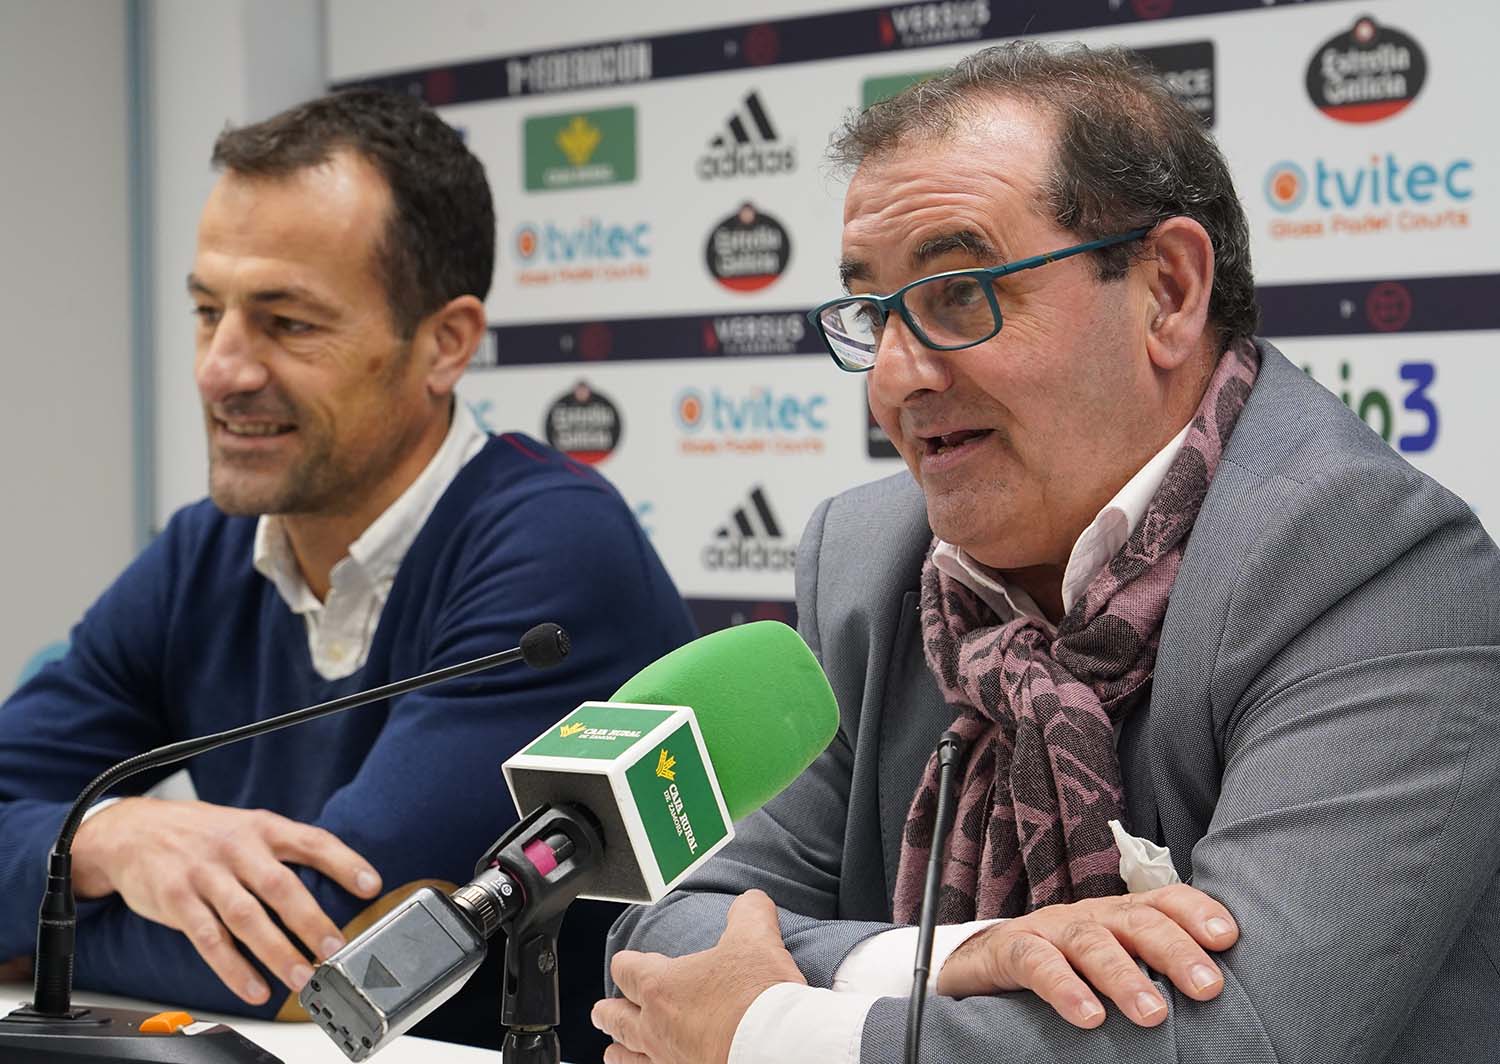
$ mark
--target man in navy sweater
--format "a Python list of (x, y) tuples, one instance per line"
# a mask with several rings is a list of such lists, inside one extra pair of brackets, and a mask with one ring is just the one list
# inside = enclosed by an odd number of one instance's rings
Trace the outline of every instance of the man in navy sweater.
[[(363, 90), (323, 98), (219, 137), (212, 158), (222, 173), (204, 209), (188, 288), (197, 322), (195, 371), (208, 433), (211, 499), (184, 508), (74, 628), (69, 654), (31, 679), (0, 708), (0, 972), (23, 975), (31, 949), (47, 854), (71, 799), (104, 767), (155, 745), (224, 729), (512, 646), (531, 624), (556, 620), (573, 634), (575, 652), (556, 670), (498, 669), (202, 756), (189, 764), (197, 802), (141, 796), (160, 777), (132, 779), (130, 796), (93, 810), (72, 849), (80, 908), (78, 986), (210, 1009), (289, 1017), (313, 964), (339, 948), (353, 924), (418, 881), (467, 881), (475, 859), (514, 819), (499, 763), (581, 700), (605, 697), (630, 674), (692, 636), (691, 622), (662, 565), (618, 494), (599, 476), (524, 435), (487, 436), (453, 390), (484, 334), (496, 228), (484, 171), (456, 132), (416, 101)], [(580, 905), (563, 932), (564, 1044), (571, 1059), (598, 1059), (586, 1011), (601, 989), (602, 942), (611, 912)], [(497, 986), (479, 981), (427, 1032), (482, 1042), (499, 1040)]]

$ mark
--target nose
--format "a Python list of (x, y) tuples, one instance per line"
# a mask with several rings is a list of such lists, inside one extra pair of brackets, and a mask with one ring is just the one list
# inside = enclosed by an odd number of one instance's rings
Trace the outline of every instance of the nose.
[(204, 403), (218, 403), (233, 395), (257, 392), (267, 384), (268, 371), (256, 348), (255, 339), (243, 313), (233, 308), (226, 308), (210, 334), (198, 336), (195, 378)]
[(919, 340), (899, 315), (892, 313), (882, 332), (873, 367), (870, 372), (869, 387), (872, 397), (888, 407), (899, 406), (922, 394), (944, 391), (952, 385), (952, 373), (943, 352), (934, 351)]

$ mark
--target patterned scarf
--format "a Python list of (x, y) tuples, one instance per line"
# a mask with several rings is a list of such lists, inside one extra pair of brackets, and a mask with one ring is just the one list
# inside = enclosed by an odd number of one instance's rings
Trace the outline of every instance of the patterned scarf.
[[(965, 739), (967, 752), (938, 902), (938, 923), (1020, 915), (1046, 905), (1124, 893), (1108, 819), (1122, 817), (1123, 793), (1114, 730), (1152, 676), (1164, 614), (1189, 533), (1259, 367), (1258, 353), (1246, 343), (1223, 353), (1179, 451), (1131, 537), (1074, 603), (1052, 638), (1033, 619), (1018, 617), (1003, 625), (972, 591), (937, 568), (929, 556), (922, 573), (921, 608), (925, 658), (947, 702), (958, 711), (953, 730)], [(918, 917), (936, 816), (937, 764), (934, 754), (914, 797), (906, 823), (893, 903), (897, 922), (914, 923)]]

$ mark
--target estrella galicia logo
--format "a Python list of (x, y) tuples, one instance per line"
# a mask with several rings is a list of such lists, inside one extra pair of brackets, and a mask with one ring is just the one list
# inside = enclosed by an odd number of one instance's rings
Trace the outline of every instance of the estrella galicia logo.
[(762, 486), (755, 486), (745, 501), (733, 509), (728, 519), (715, 530), (711, 543), (704, 547), (701, 560), (708, 571), (786, 572), (795, 570), (795, 546), (787, 542), (782, 529)]
[(1423, 87), (1428, 71), (1424, 52), (1412, 37), (1391, 27), (1378, 25), (1369, 15), (1359, 18), (1350, 30), (1330, 38), (1314, 53), (1306, 72), (1306, 88), (1312, 101), (1326, 116), (1345, 123), (1369, 123), (1386, 119), (1409, 106)]
[(791, 250), (789, 234), (779, 220), (746, 202), (740, 209), (720, 222), (710, 233), (705, 252), (708, 271), (723, 286), (733, 291), (748, 292), (763, 289), (778, 279), (787, 267)]
[(633, 106), (526, 118), (524, 126), (525, 188), (530, 191), (581, 188), (634, 181), (636, 177), (636, 112)]
[(573, 388), (555, 401), (548, 410), (545, 425), (547, 443), (577, 460), (590, 464), (597, 464), (609, 456), (619, 445), (622, 433), (622, 422), (618, 409), (607, 397), (593, 390), (587, 382), (580, 380)]
[(728, 118), (724, 129), (709, 140), (707, 152), (697, 161), (697, 174), (703, 180), (788, 174), (796, 169), (796, 147), (781, 140), (762, 101), (758, 91), (752, 91), (744, 99), (741, 107)]

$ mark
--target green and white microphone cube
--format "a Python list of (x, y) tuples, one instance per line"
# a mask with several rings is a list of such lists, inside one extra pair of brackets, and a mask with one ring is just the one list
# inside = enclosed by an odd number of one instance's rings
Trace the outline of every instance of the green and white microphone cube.
[(688, 707), (587, 701), (501, 766), (514, 802), (522, 815), (543, 805), (569, 803), (585, 807), (599, 820), (606, 856), (597, 878), (583, 897), (629, 902), (655, 902), (676, 887), (691, 871), (734, 838), (732, 823), (693, 710)]

